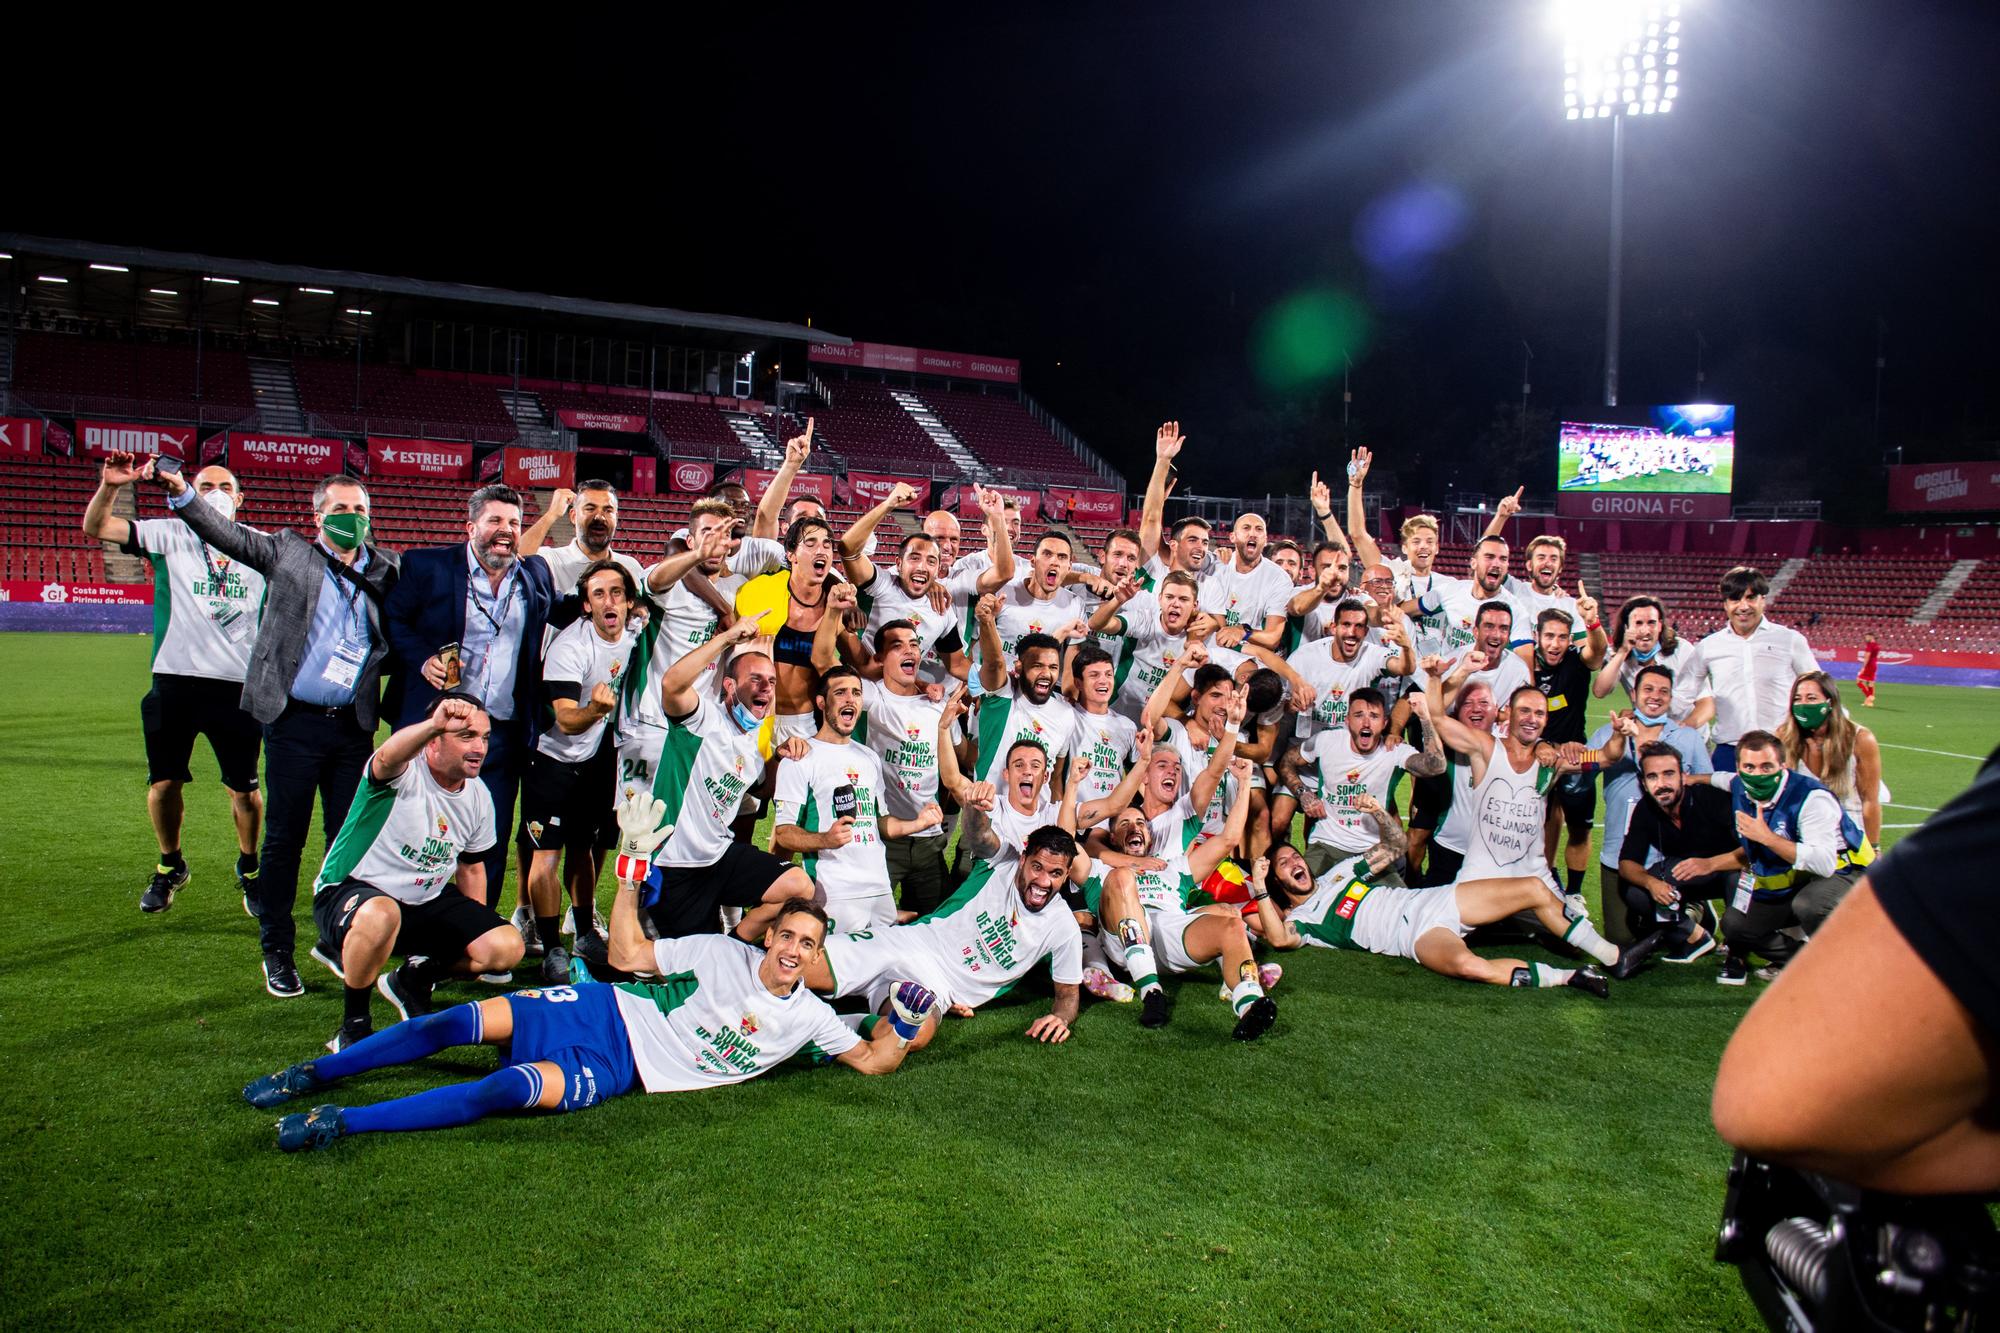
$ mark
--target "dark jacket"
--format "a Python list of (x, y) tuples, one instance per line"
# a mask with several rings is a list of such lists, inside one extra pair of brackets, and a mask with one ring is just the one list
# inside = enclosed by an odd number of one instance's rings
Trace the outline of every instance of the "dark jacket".
[[(304, 653), (330, 558), (318, 544), (287, 528), (271, 534), (248, 528), (225, 517), (197, 498), (174, 512), (209, 546), (263, 573), (267, 582), (267, 599), (244, 685), (242, 707), (263, 723), (274, 723), (284, 711)], [(396, 553), (371, 545), (362, 579), (378, 596), (361, 595), (371, 633), (371, 649), (356, 678), (355, 721), (371, 735), (378, 724), (381, 679), (390, 648), (381, 603), (397, 584), (399, 561)]]
[[(444, 645), (463, 642), (469, 579), (467, 544), (460, 543), (449, 546), (412, 549), (403, 554), (400, 578), (387, 603), (387, 628), (392, 651), (384, 710), (396, 727), (407, 726), (428, 715), (438, 693), (421, 674), (422, 665)], [(515, 674), (514, 720), (528, 726), (531, 741), (543, 728), (545, 705), (541, 684), (541, 654), (554, 598), (552, 580), (546, 561), (520, 558), (524, 617)]]

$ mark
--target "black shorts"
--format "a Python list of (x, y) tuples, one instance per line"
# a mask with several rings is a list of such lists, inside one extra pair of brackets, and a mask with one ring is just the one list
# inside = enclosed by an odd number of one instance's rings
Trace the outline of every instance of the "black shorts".
[(673, 938), (706, 933), (721, 933), (719, 909), (725, 905), (746, 909), (759, 905), (773, 884), (795, 866), (788, 860), (783, 860), (754, 846), (738, 841), (731, 843), (719, 861), (705, 867), (655, 867), (661, 881), (658, 900), (647, 910), (661, 938)]
[(1559, 806), (1566, 824), (1571, 827), (1587, 827), (1592, 824), (1596, 810), (1597, 800), (1596, 784), (1594, 774), (1572, 773), (1559, 778), (1554, 785), (1552, 804)]
[(239, 706), (243, 688), (240, 682), (155, 673), (152, 687), (140, 704), (149, 783), (193, 781), (189, 765), (196, 737), (205, 734), (217, 760), (223, 784), (232, 791), (247, 792), (258, 790), (258, 763), (263, 729), (254, 717)]
[(1452, 799), (1452, 783), (1449, 767), (1446, 772), (1431, 776), (1412, 776), (1411, 785), (1410, 814), (1407, 823), (1409, 828), (1435, 832)]
[(536, 750), (521, 784), (519, 840), (528, 851), (552, 851), (567, 847), (608, 849), (616, 845), (616, 750), (601, 749), (589, 759), (574, 764), (554, 759)]
[[(435, 898), (417, 905), (397, 902), (402, 920), (392, 951), (405, 957), (419, 955), (450, 962), (464, 956), (470, 943), (491, 930), (507, 924), (497, 913), (448, 886)], [(357, 910), (370, 899), (391, 897), (378, 888), (352, 878), (315, 895), (312, 913), (321, 939), (331, 946), (337, 958)]]

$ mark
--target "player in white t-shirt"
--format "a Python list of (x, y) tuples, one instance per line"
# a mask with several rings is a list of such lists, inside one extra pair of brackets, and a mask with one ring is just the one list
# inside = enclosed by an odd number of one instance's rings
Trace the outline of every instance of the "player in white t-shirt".
[[(557, 985), (568, 979), (569, 953), (560, 943), (558, 914), (565, 877), (570, 887), (575, 932), (587, 938), (595, 932), (595, 887), (601, 854), (615, 842), (617, 744), (612, 722), (633, 644), (626, 621), (638, 599), (638, 584), (625, 567), (607, 559), (591, 567), (578, 587), (588, 614), (558, 632), (544, 655), (543, 684), (555, 725), (542, 731), (522, 782), (518, 839), (524, 862), (521, 891), (544, 955), (542, 980)], [(566, 849), (569, 875), (559, 872)]]
[[(555, 597), (561, 598), (576, 590), (584, 573), (597, 562), (611, 560), (626, 569), (637, 585), (646, 581), (646, 567), (634, 556), (611, 549), (618, 525), (617, 495), (608, 481), (586, 479), (574, 491), (560, 487), (553, 492), (548, 508), (536, 522), (522, 532), (517, 548), (521, 557), (538, 556), (549, 568)], [(544, 545), (550, 530), (566, 513), (573, 516), (574, 540), (559, 548)]]
[(1388, 632), (1394, 643), (1369, 642), (1369, 609), (1359, 598), (1346, 598), (1335, 606), (1328, 636), (1308, 640), (1285, 660), (1306, 688), (1294, 682), (1290, 696), (1298, 709), (1296, 731), (1302, 741), (1327, 729), (1344, 725), (1348, 697), (1354, 690), (1375, 684), (1381, 675), (1406, 676), (1414, 669), (1415, 659), (1399, 617), (1392, 622)]
[[(947, 1008), (975, 1009), (1008, 989), (1046, 959), (1054, 991), (1053, 1008), (1028, 1026), (1026, 1036), (1045, 1043), (1068, 1040), (1079, 1008), (1083, 945), (1077, 921), (1059, 897), (1080, 858), (1075, 839), (1061, 827), (1037, 829), (1021, 854), (1006, 853), (976, 866), (959, 891), (936, 911), (915, 922), (865, 934), (832, 936), (822, 956), (809, 967), (805, 979), (815, 990), (835, 996), (864, 995), (876, 1006), (906, 977), (936, 995), (939, 1012)], [(924, 1045), (935, 1031), (935, 1013), (914, 1045)]]
[(1011, 675), (1000, 672), (994, 598), (981, 598), (979, 612), (981, 639), (992, 652), (981, 661), (981, 679), (986, 692), (978, 698), (977, 755), (972, 776), (979, 781), (994, 781), (997, 766), (1013, 742), (1025, 738), (1037, 742), (1053, 764), (1071, 753), (1075, 722), (1073, 707), (1060, 692), (1061, 645), (1054, 637), (1039, 633), (1025, 636), (1018, 643)]
[[(745, 909), (736, 933), (746, 941), (761, 938), (780, 902), (814, 893), (805, 871), (736, 837), (731, 827), (747, 798), (769, 793), (768, 765), (774, 757), (801, 758), (808, 748), (804, 736), (777, 742), (772, 714), (777, 694), (777, 672), (770, 656), (743, 646), (759, 636), (759, 622), (748, 616), (677, 660), (662, 681), (662, 706), (668, 720), (667, 737), (655, 767), (654, 795), (660, 798), (669, 834), (658, 849), (645, 903), (658, 934), (668, 937), (719, 931), (723, 906)], [(732, 652), (713, 696), (700, 686), (709, 669)]]
[(1403, 855), (1402, 830), (1395, 816), (1367, 795), (1360, 795), (1356, 806), (1377, 822), (1383, 838), (1364, 852), (1341, 860), (1315, 878), (1303, 855), (1287, 843), (1274, 846), (1271, 857), (1253, 864), (1250, 891), (1255, 908), (1254, 928), (1265, 942), (1282, 951), (1306, 946), (1357, 950), (1408, 958), (1443, 976), (1513, 987), (1570, 987), (1599, 998), (1608, 998), (1608, 980), (1593, 968), (1563, 969), (1512, 958), (1486, 958), (1474, 953), (1463, 941), (1467, 931), (1531, 910), (1559, 921), (1563, 914), (1542, 889), (1530, 880), (1503, 880), (1422, 888), (1395, 887), (1376, 882)]
[(1261, 515), (1246, 513), (1237, 518), (1230, 535), (1235, 553), (1201, 578), (1200, 608), (1217, 622), (1216, 645), (1241, 650), (1249, 639), (1275, 651), (1280, 646), (1288, 608), (1294, 593), (1291, 580), (1280, 567), (1262, 559), (1268, 531)]
[(866, 691), (860, 674), (841, 664), (821, 673), (815, 703), (823, 720), (803, 759), (778, 764), (771, 849), (775, 855), (803, 854), (805, 869), (819, 888), (834, 926), (844, 934), (887, 926), (896, 922), (897, 906), (887, 873), (885, 839), (905, 839), (942, 825), (942, 810), (934, 800), (923, 805), (912, 820), (886, 814), (884, 769), (875, 751), (853, 739), (864, 712)]
[(1523, 632), (1531, 639), (1538, 637), (1535, 630), (1542, 612), (1551, 608), (1563, 611), (1570, 621), (1572, 640), (1582, 640), (1587, 634), (1585, 619), (1578, 612), (1576, 598), (1564, 592), (1559, 582), (1566, 553), (1566, 544), (1560, 536), (1544, 533), (1531, 539), (1525, 548), (1526, 580), (1509, 575), (1502, 589), (1517, 605), (1517, 615), (1526, 614), (1525, 626), (1517, 626), (1517, 636)]
[[(1016, 571), (1012, 548), (1005, 540), (993, 541), (993, 533), (1005, 531), (1005, 510), (998, 493), (981, 491), (981, 501), (989, 510), (989, 548), (993, 554), (982, 567), (948, 575), (950, 563), (938, 538), (926, 531), (910, 534), (900, 544), (895, 568), (883, 571), (862, 550), (887, 515), (914, 502), (917, 491), (906, 483), (897, 483), (883, 502), (861, 515), (839, 540), (844, 571), (859, 593), (859, 606), (868, 619), (860, 636), (843, 636), (842, 648), (857, 667), (867, 662), (867, 646), (889, 620), (908, 620), (919, 634), (924, 651), (920, 673), (925, 681), (944, 683), (952, 656), (969, 651), (969, 606), (981, 595), (1000, 590), (1013, 580)], [(930, 517), (948, 521), (955, 558), (957, 522), (940, 510)]]
[[(1070, 571), (1072, 552), (1070, 540), (1060, 533), (1047, 533), (1038, 540), (1027, 571), (998, 591), (995, 621), (1002, 656), (999, 663), (1003, 673), (1011, 671), (1021, 641), (1031, 635), (1061, 636), (1066, 628), (1087, 622), (1088, 611), (1083, 590), (1063, 583)], [(978, 661), (984, 677), (987, 658), (982, 648)]]
[[(941, 783), (939, 732), (946, 708), (941, 688), (920, 681), (923, 646), (916, 627), (908, 621), (891, 620), (873, 633), (874, 655), (861, 665), (864, 711), (853, 735), (879, 757), (883, 772), (882, 811), (902, 821), (920, 822), (926, 807), (938, 803)], [(890, 888), (901, 887), (900, 911), (920, 913), (936, 906), (947, 895), (945, 853), (950, 829), (942, 822), (884, 842), (885, 866)], [(955, 752), (963, 740), (962, 732), (950, 727), (943, 744)]]
[(1434, 617), (1441, 621), (1435, 648), (1428, 647), (1420, 633), (1420, 653), (1434, 652), (1454, 657), (1474, 641), (1478, 608), (1491, 601), (1504, 601), (1512, 608), (1510, 646), (1531, 641), (1533, 622), (1524, 605), (1507, 589), (1509, 549), (1504, 539), (1489, 535), (1478, 541), (1470, 558), (1469, 579), (1449, 585), (1439, 576), (1420, 587), (1413, 605), (1405, 605), (1405, 612), (1418, 620), (1420, 630)]
[(1435, 732), (1427, 728), (1422, 752), (1387, 736), (1388, 710), (1380, 691), (1365, 687), (1350, 694), (1344, 726), (1323, 731), (1299, 748), (1287, 752), (1280, 762), (1280, 776), (1290, 790), (1301, 794), (1300, 806), (1312, 823), (1306, 855), (1320, 874), (1340, 858), (1367, 850), (1383, 836), (1377, 820), (1356, 806), (1354, 798), (1366, 794), (1378, 805), (1386, 805), (1391, 778), (1398, 767), (1420, 777), (1445, 772), (1445, 760)]
[[(240, 703), (266, 595), (264, 574), (208, 546), (179, 518), (128, 520), (111, 512), (120, 491), (140, 478), (153, 476), (158, 461), (141, 462), (131, 453), (112, 453), (102, 464), (99, 487), (84, 511), (83, 532), (150, 560), (155, 610), (151, 689), (139, 702), (149, 783), (147, 809), (159, 849), (157, 865), (139, 902), (143, 912), (165, 912), (191, 875), (181, 848), (184, 785), (193, 779), (189, 764), (197, 736), (205, 735), (216, 757), (223, 786), (229, 791), (239, 850), (235, 873), (247, 903), (255, 875), (264, 809), (257, 770), (263, 729)], [(198, 500), (233, 518), (242, 498), (238, 480), (224, 467), (201, 468), (192, 481)]]
[(1076, 695), (1072, 748), (1073, 755), (1088, 762), (1078, 795), (1079, 801), (1094, 801), (1109, 796), (1118, 786), (1131, 766), (1138, 727), (1134, 721), (1110, 710), (1110, 702), (1116, 688), (1116, 667), (1112, 655), (1093, 641), (1086, 641), (1071, 655), (1071, 669)]
[(700, 1090), (746, 1081), (806, 1050), (867, 1074), (893, 1073), (934, 1012), (938, 996), (911, 981), (887, 985), (886, 1021), (865, 1041), (802, 983), (824, 945), (827, 917), (807, 899), (790, 900), (775, 915), (759, 947), (715, 935), (648, 941), (642, 930), (637, 902), (658, 817), (643, 794), (629, 803), (620, 865), (630, 865), (634, 877), (621, 876), (610, 924), (612, 965), (628, 973), (649, 975), (615, 986), (588, 984), (524, 991), (420, 1017), (330, 1057), (302, 1063), (254, 1081), (242, 1091), (253, 1107), (270, 1108), (361, 1072), (421, 1059), (455, 1045), (482, 1044), (504, 1047), (509, 1064), (482, 1079), (365, 1107), (322, 1105), (279, 1121), (278, 1144), (285, 1150), (320, 1149), (352, 1134), (448, 1127), (509, 1110), (574, 1111), (639, 1087), (648, 1092)]
[[(477, 779), (488, 749), (491, 721), (474, 698), (454, 691), (441, 695), (429, 717), (393, 733), (371, 757), (346, 820), (330, 845), (314, 886), (313, 915), (320, 934), (311, 955), (343, 979), (345, 995), (343, 1024), (328, 1047), (336, 1052), (370, 1033), (370, 989), (377, 986), (404, 1019), (430, 1011), (430, 990), (441, 979), (507, 971), (520, 961), (524, 947), (519, 933), (486, 905), (484, 858), (499, 838), (494, 807), (489, 790)], [(383, 971), (392, 952), (407, 959), (393, 974)]]
[(1198, 613), (1199, 585), (1191, 574), (1174, 570), (1163, 577), (1153, 592), (1142, 591), (1128, 581), (1115, 587), (1113, 595), (1102, 602), (1089, 623), (1092, 633), (1118, 635), (1126, 645), (1116, 669), (1117, 690), (1112, 706), (1115, 711), (1137, 723), (1154, 691), (1187, 651), (1187, 634)]

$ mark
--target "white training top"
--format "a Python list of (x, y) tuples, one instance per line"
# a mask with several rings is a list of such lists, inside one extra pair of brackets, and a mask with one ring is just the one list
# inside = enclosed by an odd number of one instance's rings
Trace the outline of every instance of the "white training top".
[(1328, 809), (1325, 817), (1313, 823), (1308, 841), (1328, 845), (1341, 852), (1364, 852), (1380, 840), (1380, 829), (1374, 819), (1354, 809), (1353, 798), (1364, 793), (1386, 807), (1390, 782), (1396, 769), (1405, 768), (1420, 752), (1406, 744), (1383, 737), (1366, 756), (1355, 752), (1348, 732), (1344, 727), (1325, 731), (1303, 743), (1300, 750), (1302, 761), (1316, 765), (1319, 780), (1319, 794)]
[[(877, 567), (874, 579), (857, 593), (858, 607), (867, 617), (861, 638), (871, 656), (875, 651), (877, 633), (883, 625), (896, 620), (909, 620), (916, 629), (922, 652), (918, 670), (919, 678), (927, 682), (944, 682), (949, 675), (936, 651), (939, 642), (948, 638), (960, 624), (952, 606), (941, 612), (934, 609), (928, 595), (914, 596), (906, 592), (893, 570)], [(951, 580), (941, 585), (953, 593), (956, 607), (956, 591)], [(975, 577), (965, 579), (968, 586)]]
[(576, 591), (583, 573), (600, 559), (610, 559), (625, 568), (643, 589), (646, 569), (636, 557), (613, 550), (602, 557), (592, 557), (583, 550), (577, 540), (568, 544), (553, 548), (545, 546), (533, 553), (549, 567), (555, 596), (560, 598)]
[(1282, 568), (1265, 558), (1248, 571), (1238, 570), (1234, 555), (1219, 560), (1214, 570), (1203, 576), (1198, 604), (1201, 609), (1228, 626), (1244, 625), (1254, 632), (1262, 631), (1270, 615), (1283, 616), (1296, 589)]
[(151, 669), (156, 673), (240, 682), (244, 681), (267, 593), (263, 574), (207, 546), (182, 520), (174, 518), (132, 520), (130, 546), (147, 555), (154, 570), (154, 645)]
[(491, 849), (497, 840), (495, 808), (484, 782), (469, 778), (457, 791), (447, 791), (435, 780), (425, 756), (418, 754), (392, 782), (377, 779), (371, 755), (355, 799), (325, 858), (315, 884), (315, 894), (352, 879), (361, 881), (406, 904), (417, 905), (438, 897), (462, 858), (474, 857)]
[(1038, 600), (1029, 593), (1028, 582), (1033, 576), (1032, 570), (1023, 573), (1000, 591), (996, 624), (1005, 658), (1011, 670), (1016, 658), (1019, 641), (1030, 633), (1053, 634), (1064, 625), (1077, 620), (1087, 620), (1088, 612), (1075, 587), (1062, 587), (1048, 600)]
[(915, 922), (877, 933), (877, 937), (893, 941), (900, 955), (925, 957), (950, 979), (950, 1001), (975, 1008), (1004, 992), (1045, 958), (1049, 960), (1051, 980), (1057, 984), (1076, 985), (1082, 981), (1082, 939), (1074, 915), (1059, 897), (1053, 897), (1040, 913), (1030, 912), (1022, 901), (1017, 884), (1020, 855), (1007, 853), (975, 867), (960, 890), (931, 914)]
[(759, 726), (747, 732), (739, 729), (721, 702), (704, 695), (690, 716), (670, 722), (656, 770), (653, 792), (666, 803), (665, 822), (673, 831), (652, 858), (656, 864), (673, 867), (701, 867), (716, 864), (734, 839), (730, 829), (746, 792), (760, 781), (774, 748), (775, 715), (765, 717)]
[[(665, 593), (651, 595), (657, 610), (646, 627), (634, 633), (641, 646), (635, 652), (636, 666), (642, 666), (641, 679), (630, 699), (628, 717), (638, 726), (660, 730), (666, 726), (660, 686), (668, 668), (682, 656), (712, 639), (719, 625), (715, 610), (694, 593), (682, 578)], [(724, 573), (711, 580), (724, 599), (733, 603), (735, 589), (746, 579), (783, 568), (783, 547), (769, 539), (745, 538), (724, 566)], [(718, 690), (719, 664), (710, 664), (696, 687), (712, 695)]]
[(784, 997), (771, 993), (758, 975), (764, 952), (727, 936), (708, 934), (655, 941), (654, 949), (661, 980), (619, 983), (614, 990), (640, 1079), (648, 1093), (696, 1090), (744, 1081), (777, 1067), (802, 1049), (812, 1048), (832, 1058), (846, 1053), (862, 1040), (826, 1003), (800, 983)]
[(1000, 848), (991, 859), (1021, 856), (1030, 836), (1040, 828), (1057, 824), (1060, 806), (1042, 795), (1034, 812), (1022, 815), (1009, 800), (1006, 791), (996, 793), (994, 808), (988, 817), (1000, 841)]
[(853, 839), (847, 846), (803, 854), (803, 867), (827, 897), (829, 913), (837, 918), (858, 915), (833, 909), (833, 904), (892, 897), (879, 818), (883, 783), (881, 761), (866, 744), (834, 743), (814, 737), (808, 740), (809, 753), (803, 761), (780, 760), (773, 794), (775, 825), (794, 825), (809, 833), (823, 833), (834, 827), (833, 792), (842, 786), (854, 789)]
[(1047, 752), (1051, 771), (1071, 753), (1075, 723), (1073, 707), (1059, 691), (1052, 692), (1048, 700), (1038, 705), (1016, 693), (1016, 682), (1011, 677), (1000, 690), (980, 696), (977, 723), (978, 751), (974, 780), (999, 782), (1007, 753), (1018, 739), (1036, 740)]
[[(939, 780), (938, 732), (945, 706), (942, 701), (932, 702), (922, 690), (911, 696), (898, 695), (880, 681), (863, 680), (864, 714), (853, 735), (856, 741), (864, 744), (879, 757), (882, 767), (881, 812), (900, 820), (915, 820), (924, 805), (938, 800)], [(941, 824), (913, 836), (944, 837), (947, 831)]]
[(1526, 770), (1513, 769), (1505, 740), (1496, 739), (1484, 777), (1464, 794), (1469, 826), (1458, 883), (1493, 878), (1533, 877), (1554, 884), (1543, 848), (1546, 793), (1556, 774), (1531, 759)]
[(1091, 770), (1078, 788), (1078, 804), (1105, 798), (1115, 790), (1133, 760), (1137, 727), (1135, 722), (1117, 713), (1092, 714), (1079, 707), (1074, 709), (1074, 728), (1072, 734), (1072, 753), (1087, 756), (1091, 759)]
[(1304, 739), (1324, 729), (1344, 727), (1348, 697), (1352, 691), (1376, 683), (1388, 659), (1401, 651), (1382, 644), (1363, 641), (1351, 662), (1340, 662), (1334, 655), (1334, 642), (1330, 636), (1305, 643), (1288, 657), (1286, 662), (1314, 688), (1315, 700), (1311, 710), (1296, 715), (1295, 734)]
[(1705, 680), (1707, 692), (1714, 695), (1715, 714), (1713, 738), (1717, 744), (1734, 744), (1747, 730), (1760, 729), (1776, 732), (1789, 714), (1791, 688), (1797, 676), (1819, 668), (1808, 641), (1798, 632), (1765, 619), (1746, 640), (1727, 626), (1706, 636), (1698, 644), (1695, 662), (1689, 667), (1689, 676)]
[[(635, 637), (622, 629), (617, 640), (606, 642), (589, 617), (571, 623), (556, 634), (544, 657), (544, 685), (576, 685), (578, 704), (588, 703), (594, 685), (607, 684), (616, 693), (620, 688)], [(608, 715), (593, 722), (585, 731), (570, 736), (552, 723), (537, 739), (537, 750), (550, 758), (574, 764), (590, 758), (598, 749), (610, 720)]]
[(1186, 634), (1168, 635), (1161, 626), (1157, 600), (1149, 594), (1142, 594), (1128, 601), (1119, 613), (1125, 627), (1126, 654), (1121, 660), (1119, 689), (1112, 702), (1112, 709), (1137, 723), (1152, 692), (1186, 651)]

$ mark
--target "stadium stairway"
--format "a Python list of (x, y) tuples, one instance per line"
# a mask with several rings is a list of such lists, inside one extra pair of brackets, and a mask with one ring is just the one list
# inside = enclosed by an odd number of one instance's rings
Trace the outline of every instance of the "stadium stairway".
[(539, 399), (532, 392), (500, 390), (499, 396), (519, 431), (518, 444), (524, 447), (543, 449), (559, 448), (560, 444), (555, 431), (550, 428), (547, 415)]
[(1614, 609), (1605, 594), (1602, 565), (1596, 552), (1583, 552), (1577, 556), (1577, 568), (1573, 577), (1582, 581), (1599, 603), (1601, 616), (1608, 621), (1611, 613)]
[(983, 483), (990, 483), (996, 479), (995, 471), (976, 456), (942, 420), (933, 409), (913, 392), (892, 389), (889, 394), (937, 444), (941, 451), (957, 465), (963, 474)]
[(306, 433), (306, 423), (299, 404), (296, 385), (289, 362), (266, 358), (248, 358), (248, 371), (255, 399), (260, 429), (275, 433), (302, 435)]
[(747, 451), (755, 464), (762, 468), (775, 470), (782, 465), (785, 456), (782, 442), (774, 439), (759, 417), (750, 413), (732, 410), (723, 410), (721, 415)]
[(1980, 561), (1973, 559), (1962, 559), (1955, 562), (1940, 579), (1925, 600), (1909, 618), (1907, 624), (1916, 625), (1933, 623), (1943, 609), (1964, 585), (1979, 566)]
[(1806, 559), (1794, 557), (1786, 560), (1770, 577), (1769, 599), (1776, 599), (1807, 564)]

